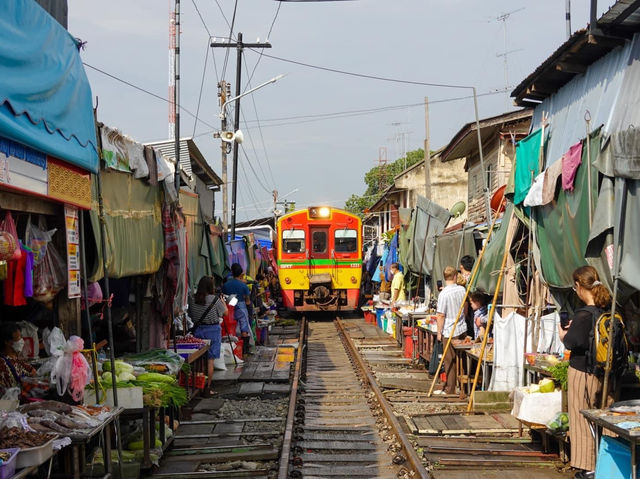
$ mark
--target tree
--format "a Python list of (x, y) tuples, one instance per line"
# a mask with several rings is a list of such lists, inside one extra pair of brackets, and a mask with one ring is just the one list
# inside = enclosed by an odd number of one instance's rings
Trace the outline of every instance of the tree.
[(424, 149), (417, 149), (407, 153), (406, 157), (400, 158), (391, 163), (375, 166), (365, 173), (364, 178), (367, 188), (362, 196), (353, 193), (344, 205), (346, 210), (361, 217), (364, 216), (365, 210), (369, 208), (378, 201), (386, 189), (393, 184), (394, 178), (407, 168), (419, 162), (424, 161)]

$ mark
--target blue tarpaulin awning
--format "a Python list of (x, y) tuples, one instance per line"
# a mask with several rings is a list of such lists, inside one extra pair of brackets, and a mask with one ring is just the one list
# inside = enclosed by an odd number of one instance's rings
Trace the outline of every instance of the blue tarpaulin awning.
[(0, 18), (0, 135), (90, 171), (97, 172), (98, 162), (91, 90), (78, 50), (79, 43), (52, 17), (33, 0), (7, 0), (2, 2)]

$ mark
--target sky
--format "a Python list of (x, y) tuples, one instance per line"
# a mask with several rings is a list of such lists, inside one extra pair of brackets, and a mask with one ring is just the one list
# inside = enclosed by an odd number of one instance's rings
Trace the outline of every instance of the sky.
[[(362, 0), (306, 3), (265, 0), (238, 0), (233, 35), (242, 32), (245, 43), (269, 40), (273, 47), (263, 53), (326, 68), (406, 81), (477, 87), (481, 119), (515, 109), (504, 88), (510, 91), (551, 54), (566, 38), (564, 0), (406, 0)], [(244, 50), (241, 91), (264, 82), (282, 73), (287, 76), (241, 99), (241, 128), (245, 137), (240, 153), (238, 183), (238, 222), (272, 215), (272, 189), (299, 207), (326, 204), (342, 208), (348, 196), (365, 192), (364, 173), (377, 164), (383, 148), (390, 162), (403, 155), (404, 151), (423, 147), (425, 135), (424, 97), (429, 97), (429, 125), (431, 150), (444, 146), (463, 125), (475, 118), (469, 89), (417, 85), (369, 79), (306, 67), (259, 55), (258, 51)], [(142, 142), (168, 139), (168, 32), (170, 3), (156, 0), (112, 0), (105, 2), (69, 0), (69, 32), (87, 43), (81, 54), (84, 62), (149, 92), (143, 92), (87, 67), (93, 95), (99, 98), (98, 119)], [(235, 0), (181, 0), (181, 137), (193, 137), (213, 169), (221, 176), (220, 141), (212, 136), (220, 126), (217, 83), (222, 78), (230, 82), (235, 93), (236, 51), (231, 50), (224, 69), (226, 48), (208, 48), (210, 35), (221, 41), (228, 36)], [(588, 22), (590, 0), (572, 0), (572, 31), (585, 27)], [(599, 0), (599, 16), (616, 2)], [(506, 25), (508, 69), (505, 77), (504, 61)], [(221, 194), (217, 194), (217, 216), (221, 216)], [(504, 23), (497, 18), (511, 13)]]

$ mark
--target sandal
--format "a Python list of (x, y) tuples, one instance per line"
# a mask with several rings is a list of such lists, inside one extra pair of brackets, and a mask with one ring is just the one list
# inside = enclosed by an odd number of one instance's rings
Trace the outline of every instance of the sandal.
[(217, 392), (210, 389), (209, 389), (202, 391), (202, 397), (205, 398), (212, 398), (216, 396), (217, 396)]

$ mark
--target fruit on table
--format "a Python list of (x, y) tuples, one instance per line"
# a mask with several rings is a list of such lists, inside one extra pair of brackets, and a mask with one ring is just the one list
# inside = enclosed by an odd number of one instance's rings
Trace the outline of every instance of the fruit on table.
[(544, 378), (546, 379), (543, 379), (538, 383), (540, 390), (541, 393), (545, 393), (554, 392), (555, 390), (555, 384), (553, 380), (548, 378)]
[(550, 355), (552, 354), (545, 356), (545, 360), (549, 363), (553, 365), (557, 364), (561, 361), (554, 355)]

